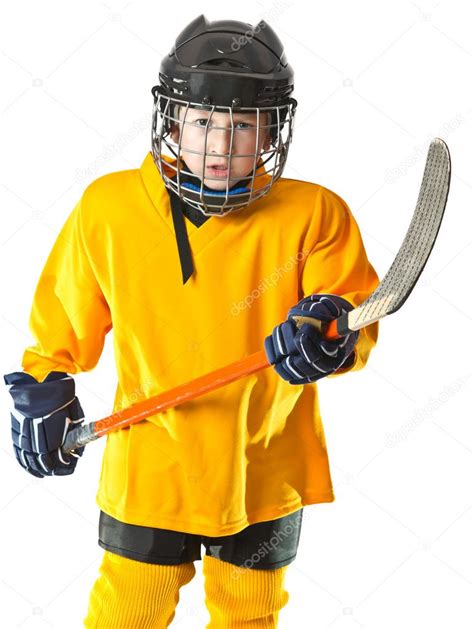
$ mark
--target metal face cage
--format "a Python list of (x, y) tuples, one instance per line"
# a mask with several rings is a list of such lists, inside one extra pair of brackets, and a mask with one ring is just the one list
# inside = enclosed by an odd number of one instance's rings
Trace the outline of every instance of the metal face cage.
[[(191, 102), (159, 93), (159, 86), (155, 86), (152, 91), (154, 97), (151, 140), (153, 159), (166, 186), (191, 206), (198, 209), (206, 216), (221, 216), (245, 207), (255, 200), (267, 194), (284, 169), (293, 132), (297, 100), (289, 98), (287, 104), (261, 107), (245, 107), (221, 106)], [(208, 165), (216, 162), (227, 167), (224, 187), (224, 177), (214, 175)], [(219, 146), (226, 146), (226, 153), (217, 153), (212, 148), (216, 132), (219, 136)], [(255, 114), (255, 125), (235, 120), (245, 114)], [(250, 152), (240, 153), (236, 152), (243, 144), (248, 145), (252, 141)], [(244, 157), (247, 159), (245, 173), (238, 175), (240, 161), (241, 171)], [(225, 114), (225, 126), (219, 126), (214, 122)], [(193, 163), (193, 171), (186, 162), (184, 156)], [(197, 119), (196, 109), (204, 115)], [(187, 135), (191, 139), (182, 143)], [(180, 137), (175, 142), (172, 135)], [(197, 124), (205, 120), (205, 125)], [(241, 124), (248, 125), (243, 130)]]

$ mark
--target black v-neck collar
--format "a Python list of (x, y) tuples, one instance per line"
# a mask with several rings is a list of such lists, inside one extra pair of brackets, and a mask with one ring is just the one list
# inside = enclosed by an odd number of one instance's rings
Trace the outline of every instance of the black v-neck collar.
[(182, 272), (183, 284), (184, 285), (192, 274), (194, 270), (191, 251), (185, 222), (184, 213), (182, 207), (182, 200), (173, 192), (169, 190), (170, 201), (171, 205), (173, 222), (181, 267)]
[[(146, 191), (154, 207), (158, 214), (166, 224), (175, 238), (176, 232), (174, 213), (177, 217), (178, 231), (183, 234), (181, 242), (187, 241), (182, 247), (185, 262), (181, 264), (183, 279), (183, 285), (193, 275), (192, 260), (196, 260), (201, 250), (205, 248), (212, 240), (223, 233), (228, 226), (243, 221), (247, 221), (254, 210), (254, 205), (252, 204), (235, 212), (230, 212), (224, 215), (211, 216), (199, 227), (193, 224), (189, 219), (185, 221), (184, 214), (179, 206), (179, 212), (173, 212), (172, 203), (172, 198), (179, 200), (176, 194), (168, 190), (154, 161), (152, 154), (149, 150), (140, 168), (140, 175)], [(265, 185), (271, 178), (262, 167), (256, 172), (261, 172), (265, 175), (259, 179), (260, 185)], [(175, 165), (176, 161), (163, 154), (163, 160)], [(178, 241), (178, 253), (181, 260), (180, 246)], [(173, 176), (173, 172), (170, 167), (168, 176)]]
[[(184, 217), (187, 213), (187, 218), (193, 225), (199, 229), (204, 222), (212, 217), (202, 214), (199, 209), (195, 209), (170, 189), (168, 189), (171, 205), (173, 221), (183, 278), (183, 286), (192, 274), (194, 270), (191, 251)], [(202, 216), (203, 220), (197, 224), (188, 216), (193, 210)], [(189, 182), (194, 183), (191, 177), (182, 171), (180, 181), (183, 182)], [(234, 184), (233, 188), (244, 186), (244, 181), (242, 180)], [(189, 170), (185, 162), (182, 163), (183, 171)], [(203, 189), (213, 191), (205, 185)], [(176, 180), (176, 176), (171, 179)]]

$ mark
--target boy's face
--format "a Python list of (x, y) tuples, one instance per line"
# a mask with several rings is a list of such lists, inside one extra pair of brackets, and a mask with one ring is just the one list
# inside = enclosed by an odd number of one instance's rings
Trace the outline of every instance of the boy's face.
[[(220, 112), (188, 107), (185, 123), (183, 120), (186, 110), (185, 106), (179, 106), (179, 124), (173, 123), (171, 127), (171, 138), (177, 145), (181, 134), (181, 155), (191, 171), (201, 179), (208, 188), (225, 191), (230, 159), (223, 154), (232, 154), (229, 188), (236, 184), (238, 180), (252, 173), (254, 162), (254, 154), (257, 153), (257, 161), (262, 150), (268, 150), (270, 146), (270, 129), (263, 128), (270, 116), (261, 112), (257, 121), (257, 113), (233, 113), (234, 129), (232, 147), (230, 152), (230, 144), (232, 129), (230, 113)], [(206, 153), (205, 173), (203, 171), (204, 153)], [(260, 125), (257, 146), (257, 124)], [(206, 144), (206, 124), (208, 127)], [(250, 179), (245, 184), (250, 187)], [(242, 158), (236, 155), (248, 155)]]

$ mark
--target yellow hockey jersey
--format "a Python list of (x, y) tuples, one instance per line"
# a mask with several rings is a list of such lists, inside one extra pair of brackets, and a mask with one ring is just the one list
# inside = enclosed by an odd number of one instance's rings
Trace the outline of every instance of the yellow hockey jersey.
[[(39, 277), (30, 317), (30, 328), (36, 342), (24, 350), (22, 368), (41, 382), (53, 369), (71, 374), (92, 370), (101, 356), (106, 334), (113, 328), (113, 341), (118, 380), (114, 405), (115, 411), (263, 349), (264, 338), (287, 317), (288, 309), (311, 293), (334, 293), (357, 305), (378, 285), (377, 275), (368, 260), (356, 221), (344, 200), (322, 185), (281, 177), (267, 194), (244, 209), (221, 216), (213, 216), (198, 228), (185, 219), (196, 272), (183, 286), (168, 192), (149, 151), (140, 168), (110, 173), (91, 182), (66, 220)], [(211, 536), (231, 535), (254, 523), (282, 517), (306, 505), (334, 500), (325, 437), (319, 409), (317, 384), (290, 385), (270, 367), (136, 424), (107, 435), (97, 496), (98, 507), (121, 522)], [(337, 372), (330, 377), (363, 367), (377, 338), (377, 323), (361, 330), (353, 366)], [(261, 166), (257, 180), (263, 186), (269, 176)]]

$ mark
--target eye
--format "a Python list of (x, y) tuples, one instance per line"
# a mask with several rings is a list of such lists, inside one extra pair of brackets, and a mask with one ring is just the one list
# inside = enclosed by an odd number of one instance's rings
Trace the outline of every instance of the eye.
[[(246, 129), (248, 129), (252, 127), (253, 126), (249, 123), (243, 122), (238, 122), (237, 124), (236, 122), (235, 128)], [(238, 126), (241, 125), (243, 126)]]
[(195, 124), (199, 126), (206, 126), (208, 119), (204, 118), (200, 118), (202, 119), (196, 119), (193, 124)]

